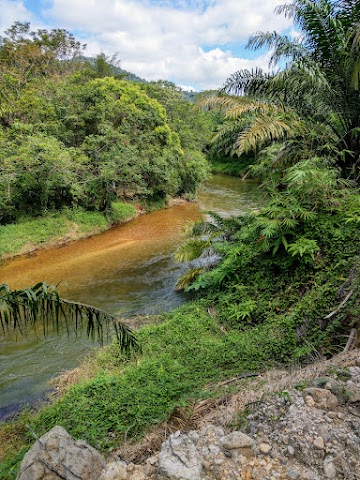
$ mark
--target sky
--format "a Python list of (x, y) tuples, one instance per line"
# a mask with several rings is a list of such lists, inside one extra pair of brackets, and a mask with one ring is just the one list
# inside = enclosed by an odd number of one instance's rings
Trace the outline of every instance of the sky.
[(247, 50), (245, 46), (250, 35), (258, 31), (266, 31), (291, 32), (292, 28), (289, 19), (274, 14), (274, 8), (285, 0), (19, 0), (0, 0), (0, 33), (10, 27), (14, 21), (30, 21), (32, 29), (43, 28), (63, 28), (74, 34), (76, 38), (87, 45), (86, 54), (90, 56), (102, 52), (109, 56), (117, 54), (121, 67), (147, 80), (169, 80), (186, 89), (202, 90), (220, 88), (228, 77), (239, 69), (261, 67), (267, 69), (269, 54), (265, 51), (254, 52)]

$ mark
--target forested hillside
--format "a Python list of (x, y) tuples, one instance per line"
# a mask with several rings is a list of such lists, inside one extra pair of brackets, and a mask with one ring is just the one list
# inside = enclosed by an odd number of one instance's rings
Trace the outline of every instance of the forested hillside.
[(115, 60), (100, 54), (94, 59), (89, 60), (83, 57), (84, 47), (66, 30), (40, 30), (32, 32), (29, 24), (15, 23), (0, 40), (0, 96), (0, 222), (4, 224), (17, 221), (25, 215), (35, 216), (66, 208), (110, 212), (114, 201), (147, 200), (154, 201), (171, 196), (192, 196), (209, 172), (203, 151), (211, 135), (212, 125), (209, 115), (192, 112), (192, 108), (173, 84), (144, 85), (123, 80)]

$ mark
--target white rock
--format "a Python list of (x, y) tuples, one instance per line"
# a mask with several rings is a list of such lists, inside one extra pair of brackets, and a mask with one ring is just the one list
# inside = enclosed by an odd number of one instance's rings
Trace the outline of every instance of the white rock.
[(172, 480), (176, 480), (180, 479), (185, 480), (200, 480), (203, 467), (202, 466), (202, 460), (191, 438), (186, 434), (182, 434), (178, 431), (170, 436), (167, 441), (163, 443), (159, 458), (159, 478), (164, 478)]
[(323, 437), (317, 437), (314, 441), (313, 443), (314, 447), (320, 450), (323, 450), (325, 447), (325, 443)]
[(358, 366), (350, 366), (349, 368), (349, 372), (352, 378), (353, 376), (354, 378), (357, 384), (360, 380), (360, 367)]
[(351, 403), (355, 403), (360, 401), (360, 390), (359, 386), (355, 383), (350, 380), (346, 382), (346, 389), (348, 396), (348, 402)]
[(99, 480), (126, 480), (127, 478), (127, 465), (125, 462), (119, 461), (114, 461), (107, 464), (100, 477)]
[(332, 394), (329, 390), (318, 388), (307, 388), (303, 391), (303, 395), (306, 403), (309, 405), (308, 400), (308, 396), (312, 397), (316, 407), (322, 409), (326, 410), (330, 410), (334, 408), (338, 405), (338, 401), (336, 396)]
[(335, 466), (334, 466), (332, 457), (326, 457), (324, 461), (324, 471), (326, 478), (331, 479), (336, 479), (337, 474)]
[(295, 450), (292, 446), (288, 446), (287, 449), (288, 453), (292, 456), (295, 454)]
[(258, 447), (258, 448), (261, 453), (268, 454), (272, 448), (272, 446), (266, 443), (261, 443)]
[(77, 441), (76, 443), (63, 427), (56, 426), (38, 440), (25, 456), (21, 464), (18, 480), (40, 480), (44, 479), (53, 480), (63, 479), (70, 480), (76, 480), (83, 478), (89, 480), (98, 480), (102, 471), (105, 466), (105, 460), (96, 450), (83, 441)]
[(289, 469), (287, 472), (287, 478), (291, 480), (299, 480), (301, 476), (300, 472), (297, 472), (299, 471), (293, 469)]
[(249, 448), (253, 447), (255, 443), (253, 439), (247, 435), (239, 431), (234, 431), (229, 434), (221, 439), (221, 442), (224, 448), (228, 450), (236, 449)]

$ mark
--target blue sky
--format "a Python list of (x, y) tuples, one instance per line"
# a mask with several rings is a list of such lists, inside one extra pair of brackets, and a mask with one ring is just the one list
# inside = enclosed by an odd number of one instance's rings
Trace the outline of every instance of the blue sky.
[(258, 31), (289, 31), (291, 26), (288, 20), (273, 13), (275, 7), (283, 1), (275, 0), (0, 0), (0, 30), (4, 30), (16, 20), (31, 22), (32, 28), (66, 28), (87, 45), (87, 55), (93, 55), (102, 52), (108, 55), (118, 54), (122, 67), (148, 80), (165, 79), (173, 81), (181, 86), (201, 90), (221, 87), (228, 76), (241, 68), (268, 67), (268, 52), (252, 52), (244, 49), (249, 35)]

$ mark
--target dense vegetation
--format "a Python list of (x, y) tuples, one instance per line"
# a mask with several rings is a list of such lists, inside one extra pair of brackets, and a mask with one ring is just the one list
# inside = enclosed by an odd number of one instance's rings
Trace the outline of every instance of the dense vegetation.
[(94, 61), (85, 60), (81, 55), (83, 48), (68, 31), (60, 30), (31, 32), (29, 24), (15, 23), (0, 40), (1, 77), (0, 94), (0, 222), (4, 224), (17, 221), (26, 214), (36, 216), (66, 208), (82, 208), (88, 211), (110, 212), (114, 201), (165, 199), (167, 195), (194, 196), (198, 187), (208, 174), (207, 163), (203, 152), (212, 129), (210, 116), (191, 113), (192, 106), (172, 84), (144, 85), (123, 80), (115, 65), (102, 53)]
[[(212, 220), (193, 225), (191, 232), (194, 238), (179, 248), (176, 258), (194, 262), (193, 268), (179, 280), (179, 287), (195, 291), (200, 298), (163, 318), (161, 323), (145, 328), (139, 332), (144, 354), (130, 358), (121, 356), (115, 346), (111, 346), (100, 354), (96, 361), (96, 376), (71, 389), (58, 401), (42, 410), (36, 417), (24, 418), (2, 430), (3, 439), (11, 437), (16, 449), (24, 448), (31, 439), (24, 423), (29, 423), (39, 436), (56, 423), (65, 426), (74, 436), (85, 438), (92, 444), (105, 450), (124, 436), (139, 436), (150, 426), (166, 418), (176, 406), (209, 395), (209, 382), (249, 370), (258, 370), (280, 362), (286, 365), (295, 361), (309, 361), (319, 356), (329, 356), (344, 348), (351, 328), (359, 328), (360, 212), (359, 180), (360, 110), (359, 76), (360, 70), (360, 6), (358, 1), (296, 0), (278, 11), (292, 17), (301, 34), (296, 41), (273, 33), (258, 33), (249, 42), (249, 47), (269, 46), (272, 50), (272, 61), (286, 66), (276, 73), (240, 71), (226, 81), (225, 90), (202, 101), (203, 109), (218, 108), (223, 115), (214, 143), (220, 161), (229, 154), (248, 164), (251, 151), (253, 156), (250, 172), (262, 181), (262, 192), (267, 201), (258, 211), (230, 219), (223, 219), (213, 214)], [(160, 84), (141, 87), (142, 93), (161, 102), (165, 91), (168, 106), (178, 93)], [(169, 126), (180, 134), (182, 116), (168, 108)], [(196, 150), (197, 137), (189, 134), (187, 148)], [(8, 473), (17, 460), (11, 456), (6, 468)], [(105, 85), (96, 79), (94, 85)]]
[[(279, 8), (277, 13), (283, 13), (292, 18), (301, 35), (294, 40), (276, 33), (258, 33), (249, 40), (249, 48), (269, 47), (273, 49), (270, 64), (287, 63), (278, 73), (239, 71), (228, 79), (222, 92), (201, 101), (202, 108), (217, 108), (224, 113), (224, 121), (213, 141), (215, 149), (242, 158), (253, 151), (255, 160), (248, 171), (263, 181), (262, 189), (268, 200), (265, 206), (258, 211), (229, 221), (214, 217), (214, 222), (196, 224), (191, 231), (196, 238), (180, 248), (177, 255), (179, 260), (198, 260), (193, 269), (180, 279), (178, 286), (201, 292), (215, 306), (220, 318), (236, 328), (271, 321), (273, 317), (282, 316), (284, 323), (296, 320), (297, 344), (296, 353), (301, 357), (304, 353), (342, 343), (340, 337), (356, 324), (357, 309), (348, 308), (358, 302), (358, 258), (360, 209), (359, 182), (360, 102), (359, 81), (360, 35), (360, 7), (357, 1), (313, 1), (295, 0), (292, 4)], [(350, 292), (351, 301), (340, 315), (327, 317), (329, 309)]]

